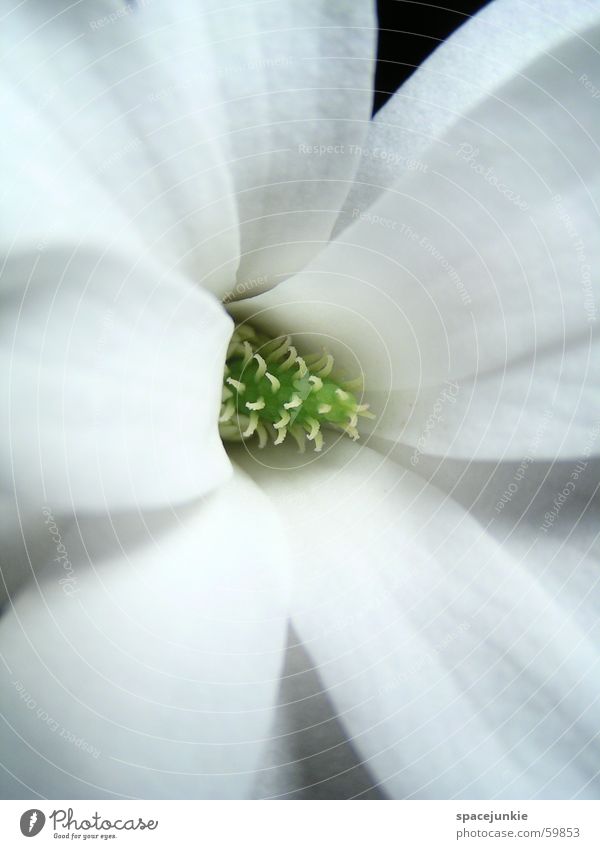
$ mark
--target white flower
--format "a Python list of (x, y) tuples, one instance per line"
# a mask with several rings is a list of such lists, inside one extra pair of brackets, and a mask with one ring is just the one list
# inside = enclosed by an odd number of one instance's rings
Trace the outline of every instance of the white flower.
[[(2, 23), (9, 40), (3, 55), (3, 247), (2, 296), (4, 541), (2, 571), (9, 598), (2, 621), (2, 786), (5, 797), (234, 797), (250, 795), (272, 727), (289, 621), (315, 665), (349, 739), (382, 792), (399, 797), (598, 797), (598, 564), (593, 509), (598, 455), (596, 308), (599, 179), (597, 89), (600, 84), (600, 15), (587, 4), (498, 1), (455, 34), (369, 123), (375, 24), (367, 4), (276, 1), (237, 5), (142, 2), (137, 10), (109, 2), (21, 4)], [(240, 320), (305, 342), (324, 341), (347, 373), (364, 373), (367, 400), (380, 416), (358, 443), (342, 437), (321, 454), (297, 456), (286, 444), (259, 452), (255, 440), (226, 454), (217, 431), (225, 352), (234, 325), (219, 300)]]

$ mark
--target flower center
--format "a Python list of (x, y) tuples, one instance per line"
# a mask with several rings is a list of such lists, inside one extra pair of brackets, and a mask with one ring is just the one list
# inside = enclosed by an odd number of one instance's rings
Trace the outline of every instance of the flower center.
[(357, 427), (359, 417), (375, 418), (366, 404), (359, 403), (354, 393), (362, 388), (362, 380), (343, 381), (333, 376), (335, 358), (325, 350), (301, 357), (288, 335), (271, 339), (245, 324), (236, 327), (229, 345), (224, 373), (222, 403), (219, 424), (221, 436), (225, 441), (239, 441), (256, 436), (260, 448), (265, 448), (270, 436), (274, 445), (281, 445), (290, 434), (303, 453), (306, 439), (313, 441), (315, 451), (321, 451), (324, 442), (323, 427), (345, 432), (354, 440), (359, 438)]

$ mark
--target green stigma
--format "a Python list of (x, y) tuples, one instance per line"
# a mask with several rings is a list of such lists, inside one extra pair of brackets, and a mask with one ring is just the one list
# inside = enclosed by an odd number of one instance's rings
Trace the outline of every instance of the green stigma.
[(334, 357), (325, 350), (306, 356), (299, 355), (289, 335), (271, 339), (246, 324), (236, 327), (229, 345), (224, 372), (222, 402), (219, 423), (221, 437), (226, 441), (241, 441), (257, 436), (259, 448), (265, 448), (270, 438), (275, 445), (281, 445), (290, 434), (302, 453), (305, 449), (305, 439), (313, 442), (315, 451), (320, 452), (324, 444), (323, 427), (331, 428), (345, 433), (355, 440), (359, 438), (357, 426), (359, 417), (375, 418), (366, 405), (359, 403), (354, 393), (362, 388), (362, 380), (344, 381), (333, 378)]

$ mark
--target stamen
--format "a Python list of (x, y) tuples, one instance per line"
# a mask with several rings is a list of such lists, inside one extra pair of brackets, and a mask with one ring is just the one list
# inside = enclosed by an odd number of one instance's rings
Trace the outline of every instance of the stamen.
[(357, 440), (359, 418), (375, 418), (367, 403), (359, 403), (352, 387), (362, 387), (362, 380), (342, 381), (333, 376), (335, 358), (323, 348), (321, 352), (300, 356), (289, 335), (270, 339), (248, 326), (235, 327), (228, 347), (219, 416), (219, 432), (224, 440), (239, 441), (256, 435), (258, 447), (262, 449), (270, 442), (280, 446), (290, 433), (301, 451), (305, 450), (306, 439), (312, 441), (316, 452), (323, 450), (327, 430), (339, 431)]
[(275, 429), (272, 423), (268, 421), (265, 421), (264, 424), (268, 434), (274, 442), (279, 435), (279, 431)]
[(285, 372), (285, 371), (289, 370), (296, 361), (297, 357), (297, 349), (292, 345), (289, 349), (289, 353), (286, 359), (279, 367), (280, 370)]
[(285, 409), (294, 409), (300, 407), (302, 404), (302, 399), (296, 394), (294, 394), (291, 400), (283, 405)]
[(259, 441), (259, 449), (263, 449), (266, 445), (268, 441), (268, 433), (266, 427), (259, 421), (256, 431)]
[(247, 324), (238, 325), (233, 335), (238, 337), (242, 340), (256, 339), (256, 332), (252, 326)]
[(320, 431), (320, 424), (315, 418), (307, 417), (304, 423), (307, 430), (307, 438), (312, 441)]
[(226, 382), (235, 388), (239, 394), (244, 394), (246, 390), (246, 385), (243, 383), (233, 378), (229, 377)]
[(258, 365), (255, 376), (255, 382), (258, 382), (265, 374), (267, 370), (267, 366), (266, 362), (260, 354), (255, 353), (253, 358), (257, 360)]
[(334, 359), (332, 355), (328, 354), (327, 357), (326, 364), (322, 368), (317, 371), (318, 376), (322, 378), (328, 377), (333, 369), (334, 363)]
[(305, 453), (306, 448), (305, 443), (305, 433), (303, 429), (297, 425), (293, 425), (288, 431), (297, 443), (299, 449), (299, 453)]
[(274, 440), (274, 445), (278, 445), (282, 443), (285, 439), (287, 435), (287, 428), (285, 427), (281, 427), (281, 428), (275, 441)]
[(371, 419), (373, 420), (376, 419), (376, 415), (369, 409), (370, 405), (368, 404), (360, 404), (355, 408), (355, 412), (361, 417)]
[(308, 368), (303, 358), (298, 356), (296, 360), (296, 364), (298, 365), (298, 370), (294, 374), (294, 378), (301, 378), (305, 377), (308, 372)]
[(317, 373), (328, 363), (329, 353), (324, 349), (322, 349), (322, 353), (319, 355), (313, 355), (309, 357), (304, 357), (311, 371)]
[(241, 442), (243, 438), (241, 433), (238, 427), (233, 423), (227, 423), (220, 426), (219, 431), (220, 434), (223, 439), (229, 441)]
[(252, 412), (249, 418), (249, 423), (246, 429), (242, 434), (245, 438), (251, 437), (258, 428), (259, 421), (258, 412)]
[(246, 367), (251, 360), (253, 356), (253, 349), (248, 341), (244, 341), (243, 345), (244, 353), (243, 363), (243, 367)]
[(280, 390), (281, 384), (279, 380), (273, 375), (267, 371), (264, 375), (271, 383), (272, 392), (275, 394)]
[(241, 343), (236, 340), (234, 340), (229, 343), (227, 351), (227, 359), (231, 359), (234, 355), (239, 354), (244, 354), (244, 349)]
[(317, 352), (303, 356), (308, 367), (312, 370), (314, 370), (316, 364), (318, 364), (322, 359), (323, 361), (322, 365), (325, 361), (326, 352), (323, 347), (320, 352)]
[(273, 350), (265, 354), (265, 357), (268, 362), (275, 362), (281, 357), (286, 354), (291, 344), (291, 336), (286, 336), (282, 343), (277, 347)]
[(285, 427), (290, 421), (291, 417), (288, 411), (284, 407), (280, 411), (281, 418), (279, 421), (274, 423), (273, 426), (278, 429)]
[(235, 411), (235, 404), (230, 399), (225, 405), (219, 418), (219, 423), (223, 423), (228, 421), (232, 418)]
[(243, 414), (239, 413), (234, 417), (236, 418), (223, 426), (228, 427), (235, 423), (240, 431), (244, 428), (248, 427), (250, 421), (249, 417)]

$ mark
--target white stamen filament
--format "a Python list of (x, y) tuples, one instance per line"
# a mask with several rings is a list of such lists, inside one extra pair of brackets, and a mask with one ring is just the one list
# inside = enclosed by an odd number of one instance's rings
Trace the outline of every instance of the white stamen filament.
[(258, 427), (259, 421), (258, 412), (252, 412), (249, 418), (249, 423), (246, 429), (242, 434), (245, 438), (252, 436)]
[(313, 418), (307, 417), (305, 421), (305, 425), (308, 429), (307, 434), (307, 438), (312, 441), (320, 431), (320, 424), (317, 420)]
[(282, 443), (285, 439), (287, 435), (287, 428), (282, 426), (279, 430), (278, 436), (274, 442), (274, 445), (278, 445)]
[(290, 421), (291, 417), (288, 411), (283, 408), (280, 410), (281, 418), (279, 421), (274, 423), (273, 426), (278, 429), (285, 427)]
[(325, 365), (320, 369), (316, 370), (319, 377), (324, 378), (330, 375), (334, 365), (334, 359), (332, 355), (328, 354), (327, 356)]
[(283, 405), (285, 409), (294, 409), (300, 407), (302, 404), (302, 399), (296, 394), (294, 394), (291, 400)]
[(297, 355), (297, 351), (295, 347), (290, 346), (288, 355), (286, 359), (279, 367), (281, 371), (285, 371), (289, 370), (296, 361)]
[(254, 357), (258, 364), (255, 377), (255, 382), (258, 382), (265, 374), (267, 370), (267, 366), (266, 362), (260, 354), (256, 353)]
[(246, 385), (243, 383), (233, 378), (229, 377), (226, 382), (237, 390), (237, 393), (244, 394), (246, 390)]
[(223, 423), (228, 421), (232, 418), (235, 411), (235, 404), (230, 399), (225, 405), (219, 418), (219, 423)]
[(271, 384), (272, 392), (275, 394), (280, 390), (281, 384), (279, 380), (273, 375), (267, 371), (264, 376), (269, 380)]

